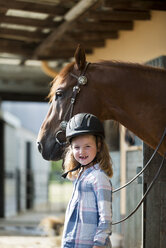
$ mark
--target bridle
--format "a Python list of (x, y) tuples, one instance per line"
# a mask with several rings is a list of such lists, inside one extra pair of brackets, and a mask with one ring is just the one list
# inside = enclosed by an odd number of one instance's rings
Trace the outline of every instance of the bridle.
[[(80, 75), (81, 76), (78, 76), (72, 73), (70, 73), (71, 76), (77, 79), (77, 83), (73, 88), (73, 90), (70, 101), (70, 104), (63, 118), (63, 120), (60, 124), (60, 130), (56, 133), (55, 138), (56, 138), (56, 142), (61, 146), (66, 146), (67, 144), (67, 142), (61, 142), (58, 137), (61, 134), (65, 132), (68, 121), (70, 120), (73, 114), (74, 105), (76, 101), (76, 98), (81, 89), (81, 86), (85, 86), (86, 85), (88, 81), (86, 76), (85, 75), (86, 72), (88, 67), (90, 64), (91, 63), (87, 62), (83, 71)], [(68, 115), (68, 119), (67, 117)], [(69, 120), (66, 120), (67, 119)]]
[[(72, 73), (70, 73), (71, 76), (77, 79), (77, 83), (76, 86), (73, 87), (73, 91), (71, 97), (70, 104), (64, 116), (64, 120), (60, 123), (60, 129), (56, 134), (56, 142), (61, 146), (66, 146), (67, 144), (67, 142), (61, 142), (58, 137), (58, 135), (64, 132), (65, 132), (66, 128), (68, 122), (71, 118), (73, 114), (73, 110), (76, 99), (77, 96), (81, 89), (80, 85), (81, 86), (85, 86), (86, 85), (88, 81), (86, 76), (85, 75), (85, 74), (90, 63), (87, 62), (85, 67), (83, 71), (80, 76), (78, 76)], [(165, 153), (162, 160), (158, 170), (152, 181), (144, 194), (142, 198), (136, 207), (128, 216), (121, 220), (116, 222), (112, 223), (112, 225), (115, 225), (120, 223), (126, 220), (132, 216), (138, 209), (144, 201), (149, 192), (157, 179), (160, 173), (163, 166), (166, 155), (166, 151)], [(150, 163), (159, 149), (166, 135), (166, 127), (157, 147), (149, 160), (142, 170), (132, 179), (129, 182), (122, 186), (112, 191), (112, 193), (114, 193), (126, 187), (142, 174), (147, 168)], [(68, 119), (68, 121), (66, 119), (67, 115), (69, 116)], [(73, 171), (79, 168), (80, 168), (79, 166), (78, 168), (74, 168)], [(63, 177), (66, 177), (66, 173), (65, 172)]]

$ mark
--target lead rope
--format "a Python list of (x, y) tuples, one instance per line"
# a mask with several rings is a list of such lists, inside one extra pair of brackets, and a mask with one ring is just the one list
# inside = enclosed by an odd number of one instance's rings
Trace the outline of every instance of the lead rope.
[(160, 173), (163, 166), (166, 154), (166, 151), (165, 153), (159, 168), (151, 183), (150, 184), (143, 197), (136, 207), (128, 216), (121, 220), (116, 222), (112, 223), (112, 225), (115, 225), (120, 223), (126, 220), (132, 216), (139, 208), (144, 201), (149, 192), (157, 179)]
[(147, 163), (141, 171), (132, 179), (127, 183), (124, 185), (112, 191), (112, 193), (114, 193), (124, 188), (130, 184), (137, 178), (145, 171), (149, 164), (150, 163), (157, 152), (160, 146), (161, 145), (166, 134), (166, 127), (165, 129), (158, 145), (153, 153), (151, 157)]
[[(116, 222), (112, 223), (112, 225), (115, 225), (120, 223), (130, 218), (139, 208), (144, 201), (149, 192), (157, 179), (160, 173), (163, 166), (166, 154), (166, 151), (165, 153), (162, 160), (159, 168), (156, 174), (150, 184), (148, 188), (143, 196), (141, 200), (136, 207), (128, 216), (121, 220)], [(112, 193), (114, 193), (127, 186), (136, 179), (139, 175), (143, 173), (149, 164), (152, 160), (154, 156), (158, 150), (163, 141), (166, 134), (166, 127), (165, 129), (159, 143), (151, 157), (145, 166), (143, 170), (142, 169), (140, 173), (139, 173), (131, 180), (126, 184), (119, 188), (113, 191)]]

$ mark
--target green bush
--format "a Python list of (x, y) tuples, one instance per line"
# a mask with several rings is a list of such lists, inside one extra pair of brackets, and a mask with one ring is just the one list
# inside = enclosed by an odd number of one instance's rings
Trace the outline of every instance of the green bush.
[(60, 160), (58, 161), (52, 161), (51, 168), (50, 177), (49, 181), (52, 182), (52, 181), (54, 182), (61, 183), (61, 184), (65, 182), (65, 181), (62, 177), (61, 179), (62, 172), (63, 174), (62, 163), (64, 161)]

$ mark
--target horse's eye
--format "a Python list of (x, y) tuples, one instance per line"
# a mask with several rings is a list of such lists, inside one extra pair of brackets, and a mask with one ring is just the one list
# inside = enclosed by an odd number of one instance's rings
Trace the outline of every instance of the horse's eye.
[(59, 92), (58, 90), (55, 94), (55, 100), (57, 100), (57, 99), (62, 97), (63, 96), (63, 92), (59, 90)]

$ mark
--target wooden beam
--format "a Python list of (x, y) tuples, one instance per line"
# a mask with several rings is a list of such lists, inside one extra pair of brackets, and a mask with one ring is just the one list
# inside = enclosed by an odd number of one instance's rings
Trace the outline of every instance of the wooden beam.
[(99, 39), (93, 40), (86, 40), (82, 42), (82, 39), (76, 39), (72, 41), (74, 42), (67, 42), (67, 46), (66, 47), (66, 43), (65, 39), (64, 41), (56, 41), (54, 46), (53, 46), (56, 51), (56, 48), (59, 52), (62, 51), (62, 52), (67, 49), (68, 50), (75, 51), (76, 48), (79, 43), (80, 43), (87, 49), (93, 49), (93, 47), (103, 47), (105, 44), (104, 40), (100, 39), (100, 37), (97, 38)]
[[(102, 23), (104, 24), (98, 23), (86, 23), (88, 24), (79, 23), (79, 26), (77, 26), (78, 29), (84, 31), (91, 31), (93, 32), (94, 30), (98, 32), (107, 32), (121, 30), (131, 30), (133, 27), (133, 23), (131, 22), (112, 22), (110, 23)], [(41, 54), (52, 45), (55, 41), (60, 40), (63, 35), (64, 35), (66, 31), (71, 30), (71, 28), (74, 28), (75, 24), (74, 26), (73, 22), (66, 22), (62, 24), (61, 24), (59, 28), (58, 27), (56, 32), (55, 30), (51, 35), (47, 37), (43, 43), (37, 48), (34, 55), (35, 57), (39, 57), (39, 54)]]
[[(45, 51), (44, 55), (43, 53), (40, 55), (38, 57), (39, 60), (49, 60), (62, 59), (66, 59), (73, 58), (75, 51), (75, 49), (69, 50), (66, 47), (66, 50), (62, 49), (62, 50), (57, 49), (55, 50), (56, 49), (47, 50), (47, 52)], [(90, 54), (94, 51), (91, 49), (87, 49), (85, 47), (85, 49), (86, 54)]]
[(105, 0), (105, 7), (108, 7), (116, 9), (130, 9), (147, 10), (166, 10), (166, 2), (161, 0), (155, 1), (145, 0), (147, 1), (141, 0), (143, 1), (139, 0), (137, 1), (135, 0)]
[(0, 39), (0, 52), (3, 53), (8, 53), (20, 55), (27, 58), (31, 58), (32, 56), (32, 52), (35, 46), (34, 45), (34, 44), (29, 45), (24, 42), (20, 41), (16, 41), (12, 40), (12, 41), (5, 39)]
[(76, 28), (85, 32), (86, 31), (90, 31), (105, 32), (123, 30), (132, 30), (133, 28), (133, 23), (130, 21), (113, 21), (111, 22), (95, 22), (77, 23), (75, 24), (75, 28)]
[(51, 20), (40, 20), (32, 18), (27, 18), (11, 16), (5, 16), (1, 14), (0, 15), (0, 20), (1, 24), (2, 22), (4, 23), (11, 24), (22, 25), (35, 27), (40, 28), (48, 28), (50, 29), (58, 27), (62, 22), (63, 21), (57, 22), (55, 22)]
[(149, 11), (134, 11), (116, 10), (108, 10), (106, 11), (96, 11), (89, 14), (89, 18), (93, 18), (98, 21), (124, 21), (141, 20), (150, 20), (151, 16)]
[[(5, 15), (7, 11), (8, 10), (0, 8), (0, 15)], [(0, 1), (1, 3), (1, 0)], [(0, 5), (1, 5), (1, 4), (0, 3)]]
[(0, 6), (2, 10), (12, 9), (19, 10), (30, 11), (32, 12), (45, 13), (47, 14), (56, 16), (57, 15), (64, 15), (68, 10), (67, 8), (63, 7), (59, 4), (60, 5), (51, 5), (39, 3), (19, 1), (13, 0), (12, 1), (8, 0), (0, 0)]
[[(30, 59), (32, 58), (33, 50), (34, 50), (36, 46), (33, 43), (29, 44), (25, 42), (21, 41), (10, 40), (4, 39), (0, 39), (0, 52), (4, 53), (15, 54), (19, 55), (25, 58)], [(42, 55), (38, 57), (38, 59), (42, 60), (46, 60), (65, 59), (73, 58), (75, 50), (76, 46), (69, 48), (69, 49), (64, 46), (63, 45), (63, 49), (59, 49), (61, 48), (60, 44), (59, 47), (55, 48), (55, 45), (53, 48), (47, 49), (44, 51)], [(91, 54), (92, 52), (92, 48), (86, 48), (85, 50), (87, 54)]]
[[(58, 27), (60, 28), (55, 29), (39, 46), (35, 51), (34, 56), (34, 57), (38, 57), (40, 53), (41, 54), (42, 54), (44, 50), (51, 46), (55, 41), (60, 40), (65, 33), (66, 32), (72, 28), (72, 23), (89, 8), (95, 4), (99, 0), (88, 0), (86, 1), (82, 0), (79, 2), (74, 7), (74, 8), (69, 11), (64, 17), (65, 20), (67, 20)], [(80, 7), (80, 6), (82, 6), (82, 10)], [(86, 6), (83, 7), (83, 4), (84, 5)], [(78, 8), (78, 13), (77, 11)]]
[(55, 30), (40, 44), (37, 48), (34, 53), (34, 58), (38, 58), (40, 54), (44, 53), (45, 51), (46, 50), (52, 46), (52, 45), (55, 41), (60, 39), (66, 31), (67, 29), (68, 31), (71, 27), (71, 22), (65, 22), (61, 24), (60, 27)]
[(79, 39), (83, 41), (90, 40), (88, 41), (92, 40), (96, 40), (100, 38), (101, 39), (106, 39), (108, 38), (113, 39), (117, 39), (118, 37), (118, 32), (116, 31), (100, 32), (94, 31), (90, 32), (86, 31), (88, 32), (81, 32), (81, 29), (80, 32), (73, 32), (67, 33), (63, 38), (62, 36), (62, 41), (63, 39), (66, 40), (77, 40)]
[(98, 1), (99, 0), (85, 0), (87, 1), (82, 0), (79, 2), (71, 9), (65, 14), (64, 19), (69, 22), (77, 19), (78, 18), (84, 13), (88, 10), (89, 10), (89, 8), (95, 5)]
[(20, 40), (32, 42), (39, 42), (45, 38), (46, 38), (47, 35), (43, 33), (39, 32), (34, 32), (19, 30), (10, 29), (6, 28), (0, 28), (0, 38), (2, 38), (14, 40)]
[(82, 41), (82, 39), (78, 39), (76, 40), (77, 44), (81, 43), (83, 46), (89, 49), (92, 49), (96, 47), (104, 47), (105, 45), (105, 40), (101, 39), (100, 40), (100, 36), (98, 39), (94, 40), (88, 40)]

